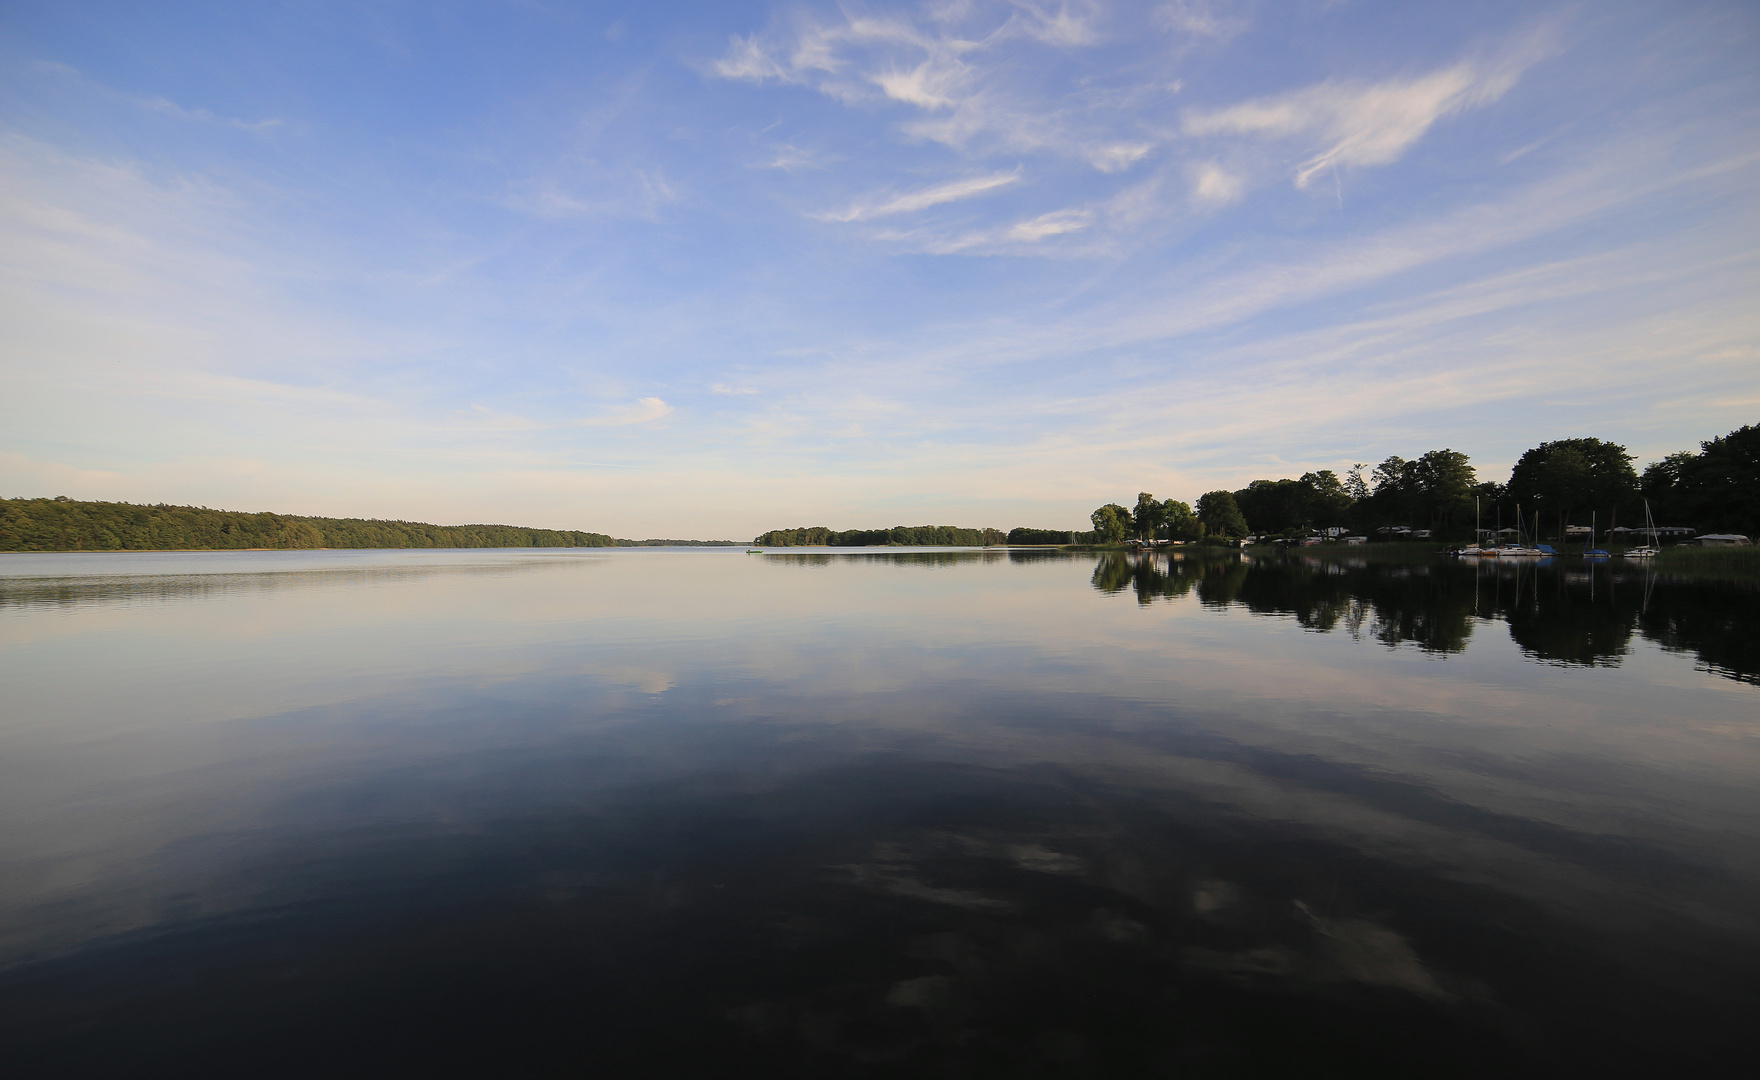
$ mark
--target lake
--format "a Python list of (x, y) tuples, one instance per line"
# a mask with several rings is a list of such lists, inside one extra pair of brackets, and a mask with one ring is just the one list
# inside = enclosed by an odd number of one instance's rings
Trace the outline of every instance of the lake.
[(1358, 553), (1191, 558), (1041, 551), (536, 550), (29, 554), (0, 555), (0, 1050), (19, 1075), (1252, 1076), (1706, 1075), (1751, 1054), (1760, 1003), (1760, 593), (1738, 584), (1667, 579), (1640, 565), (1373, 559)]

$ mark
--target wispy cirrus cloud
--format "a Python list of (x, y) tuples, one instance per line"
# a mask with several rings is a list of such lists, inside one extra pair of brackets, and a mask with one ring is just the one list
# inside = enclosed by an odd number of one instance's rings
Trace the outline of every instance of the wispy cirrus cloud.
[(633, 165), (613, 170), (596, 166), (560, 169), (510, 185), (502, 200), (504, 206), (536, 217), (554, 219), (632, 218), (656, 221), (664, 208), (679, 201), (679, 192), (661, 167)]
[(615, 407), (605, 414), (576, 421), (575, 426), (586, 427), (620, 427), (649, 423), (663, 418), (673, 412), (675, 408), (658, 397), (642, 397), (632, 404)]
[(85, 73), (70, 65), (52, 61), (40, 60), (31, 65), (38, 72), (77, 83), (114, 100), (127, 101), (137, 107), (182, 121), (260, 133), (284, 126), (285, 122), (279, 118), (249, 120), (221, 115), (206, 107), (186, 107), (162, 95), (140, 96), (91, 80)]
[(733, 36), (724, 55), (708, 64), (709, 72), (721, 78), (757, 82), (771, 81), (806, 86), (849, 105), (905, 105), (926, 114), (902, 125), (908, 135), (960, 148), (981, 140), (1005, 149), (1048, 152), (1090, 162), (1103, 171), (1120, 171), (1152, 150), (1132, 124), (1129, 137), (1108, 133), (1099, 116), (1118, 105), (1108, 94), (1089, 94), (1090, 104), (1072, 111), (1070, 102), (1018, 76), (1024, 49), (1066, 51), (1091, 48), (1102, 41), (1103, 10), (1089, 3), (1047, 4), (1016, 0), (948, 5), (921, 15), (843, 11), (838, 21), (803, 16), (765, 32)]
[(1499, 57), (1487, 62), (1465, 61), (1421, 76), (1370, 83), (1355, 83), (1329, 80), (1291, 92), (1255, 99), (1219, 109), (1189, 109), (1182, 118), (1182, 129), (1188, 136), (1238, 136), (1305, 139), (1318, 146), (1296, 167), (1295, 184), (1304, 188), (1315, 175), (1328, 168), (1387, 165), (1397, 160), (1443, 118), (1496, 101), (1514, 86), (1524, 71), (1552, 51), (1552, 35), (1540, 32), (1522, 41)]
[(1225, 6), (1208, 0), (1172, 0), (1155, 10), (1155, 20), (1167, 27), (1195, 38), (1226, 41), (1245, 31), (1249, 25), (1248, 20), (1238, 15), (1225, 14)]
[(1050, 237), (1076, 232), (1087, 228), (1095, 218), (1093, 212), (1085, 209), (1067, 209), (1044, 214), (1030, 220), (1017, 223), (1008, 229), (1007, 239), (1023, 242), (1034, 242)]
[(773, 148), (773, 156), (763, 167), (790, 173), (803, 170), (822, 170), (830, 166), (836, 159), (832, 156), (809, 147), (798, 147), (789, 142)]
[(827, 212), (817, 215), (821, 220), (841, 222), (862, 222), (876, 218), (924, 210), (931, 207), (984, 195), (1019, 181), (1021, 175), (1018, 171), (972, 177), (903, 193), (884, 195), (857, 202), (844, 210)]
[(283, 121), (277, 117), (254, 121), (220, 116), (205, 107), (187, 108), (163, 97), (136, 99), (142, 108), (181, 120), (242, 130), (259, 132), (283, 126)]

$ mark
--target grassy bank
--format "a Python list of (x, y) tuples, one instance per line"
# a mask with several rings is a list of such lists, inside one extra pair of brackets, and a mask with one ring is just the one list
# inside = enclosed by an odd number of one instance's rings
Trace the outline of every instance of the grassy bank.
[(1432, 558), (1446, 549), (1447, 545), (1433, 540), (1418, 541), (1400, 541), (1355, 545), (1325, 542), (1309, 547), (1269, 544), (1255, 544), (1243, 549), (1251, 555), (1262, 557), (1293, 555), (1349, 556), (1355, 558), (1366, 558), (1379, 561), (1407, 561)]
[[(1647, 560), (1628, 560), (1622, 557), (1623, 549), (1611, 549), (1610, 565), (1626, 570), (1642, 567), (1683, 579), (1716, 580), (1760, 584), (1760, 547), (1703, 548), (1690, 546), (1665, 547), (1658, 556)], [(1256, 545), (1244, 549), (1252, 557), (1273, 559), (1300, 556), (1307, 557), (1364, 559), (1374, 562), (1413, 562), (1434, 559), (1444, 551), (1444, 545), (1430, 541), (1381, 543), (1356, 546), (1325, 544), (1305, 548)], [(1557, 546), (1556, 563), (1580, 565), (1584, 544)], [(1532, 565), (1536, 560), (1530, 558), (1509, 561)]]
[(1760, 584), (1760, 547), (1715, 547), (1709, 548), (1676, 546), (1664, 548), (1652, 561), (1658, 571), (1686, 577), (1711, 578)]

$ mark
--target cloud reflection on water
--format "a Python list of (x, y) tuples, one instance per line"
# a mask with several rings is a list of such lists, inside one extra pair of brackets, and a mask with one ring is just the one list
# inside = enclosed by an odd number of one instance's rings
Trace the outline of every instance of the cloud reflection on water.
[[(454, 552), (429, 571), (240, 574), (170, 595), (156, 582), (64, 585), (56, 600), (0, 610), (12, 717), (0, 729), (0, 904), (13, 971), (54, 993), (0, 992), (55, 1031), (94, 993), (80, 963), (147, 977), (173, 960), (229, 979), (246, 957), (274, 969), (289, 933), (311, 941), (293, 1008), (325, 1018), (362, 978), (393, 979), (415, 1005), (446, 964), (475, 972), (542, 1015), (541, 990), (632, 1020), (631, 1001), (685, 1016), (776, 1060), (1009, 1062), (1026, 1053), (1122, 1068), (1163, 1041), (1260, 1060), (1247, 1018), (1272, 1014), (1321, 1041), (1378, 1031), (1397, 1013), (1420, 1045), (1478, 1046), (1462, 1062), (1517, 1053), (1506, 1025), (1531, 1008), (1558, 1031), (1601, 1031), (1617, 1009), (1728, 1009), (1754, 962), (1760, 854), (1750, 685), (1699, 673), (1628, 628), (1660, 625), (1687, 641), (1705, 608), (1752, 641), (1752, 626), (1677, 582), (1614, 590), (1537, 575), (1511, 584), (1447, 564), (1189, 563), (1027, 553), (789, 554), (620, 552), (574, 561)], [(1629, 635), (1618, 656), (1571, 663), (1570, 641), (1608, 649), (1601, 604)], [(1572, 605), (1535, 643), (1515, 632), (1518, 619), (1552, 620)], [(114, 1016), (139, 1016), (123, 978)], [(1472, 633), (1505, 619), (1510, 636)]]

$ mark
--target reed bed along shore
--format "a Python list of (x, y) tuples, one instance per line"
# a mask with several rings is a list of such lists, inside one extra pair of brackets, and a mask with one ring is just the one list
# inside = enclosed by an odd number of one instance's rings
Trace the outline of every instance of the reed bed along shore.
[(1684, 545), (1664, 548), (1653, 561), (1659, 571), (1677, 575), (1704, 578), (1716, 578), (1760, 584), (1760, 547), (1751, 546), (1729, 547), (1700, 547)]

